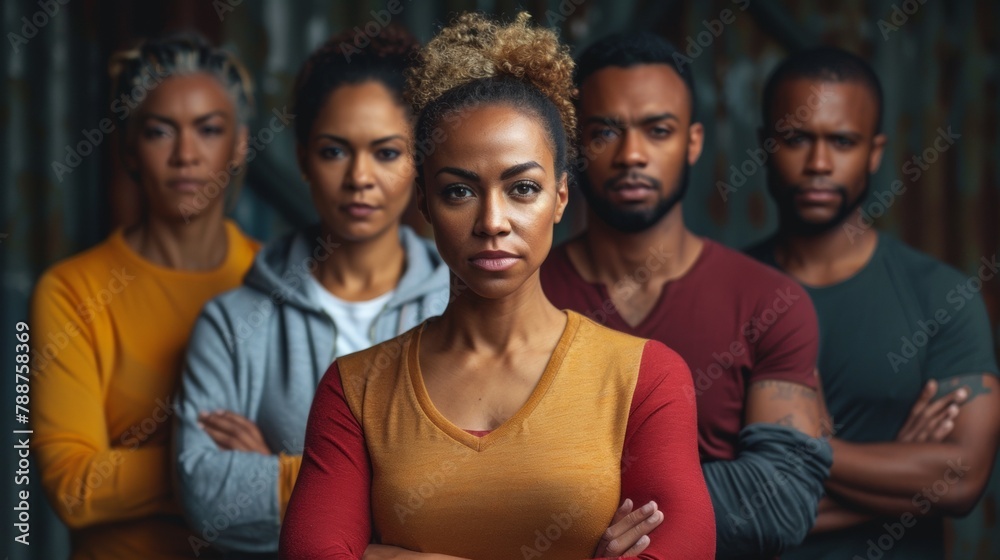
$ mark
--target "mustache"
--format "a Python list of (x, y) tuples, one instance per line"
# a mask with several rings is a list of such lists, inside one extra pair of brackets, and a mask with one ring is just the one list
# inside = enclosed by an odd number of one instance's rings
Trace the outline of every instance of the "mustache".
[(605, 181), (603, 186), (605, 191), (614, 189), (617, 184), (624, 181), (640, 183), (645, 183), (655, 190), (660, 191), (662, 185), (661, 181), (650, 176), (645, 175), (634, 170), (626, 170), (611, 178)]
[(844, 184), (839, 184), (826, 181), (818, 181), (805, 184), (794, 184), (789, 187), (787, 191), (791, 196), (802, 194), (807, 191), (823, 190), (835, 192), (845, 199), (848, 195), (847, 188)]

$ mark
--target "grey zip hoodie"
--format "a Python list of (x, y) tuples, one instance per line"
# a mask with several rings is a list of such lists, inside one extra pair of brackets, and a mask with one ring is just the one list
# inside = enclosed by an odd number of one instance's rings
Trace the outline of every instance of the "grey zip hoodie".
[[(209, 546), (230, 551), (229, 557), (276, 557), (280, 525), (278, 453), (301, 454), (309, 409), (319, 381), (337, 355), (335, 323), (309, 295), (306, 275), (338, 248), (315, 225), (268, 244), (258, 254), (241, 287), (221, 295), (206, 304), (191, 334), (180, 387), (175, 398), (176, 421), (174, 435), (178, 495), (193, 532), (190, 542), (196, 551)], [(399, 232), (406, 254), (406, 269), (392, 297), (375, 320), (369, 335), (373, 345), (401, 334), (431, 316), (439, 315), (447, 305), (449, 272), (432, 243), (403, 226)], [(273, 455), (221, 450), (198, 424), (198, 413), (228, 409), (256, 423)]]

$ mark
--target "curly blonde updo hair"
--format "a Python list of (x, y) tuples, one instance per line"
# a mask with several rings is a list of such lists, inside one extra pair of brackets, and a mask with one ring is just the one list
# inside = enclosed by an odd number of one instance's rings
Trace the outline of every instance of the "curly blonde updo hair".
[(477, 13), (464, 13), (443, 29), (419, 52), (418, 62), (408, 71), (406, 96), (418, 117), (416, 132), (416, 159), (418, 166), (434, 147), (428, 142), (444, 115), (485, 104), (508, 104), (541, 118), (555, 151), (557, 176), (562, 174), (575, 153), (576, 117), (574, 103), (576, 91), (573, 81), (574, 64), (567, 45), (561, 44), (555, 31), (530, 24), (530, 14), (521, 11), (511, 23), (501, 24)]

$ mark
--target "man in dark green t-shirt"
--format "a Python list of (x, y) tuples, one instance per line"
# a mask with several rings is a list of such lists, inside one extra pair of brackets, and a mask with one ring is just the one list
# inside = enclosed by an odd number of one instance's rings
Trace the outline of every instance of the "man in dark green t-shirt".
[[(768, 186), (779, 210), (780, 227), (775, 236), (749, 250), (750, 254), (790, 274), (806, 287), (818, 314), (821, 336), (819, 363), (828, 410), (838, 429), (832, 440), (834, 462), (814, 530), (799, 549), (782, 555), (782, 559), (943, 559), (942, 516), (965, 514), (974, 507), (987, 484), (1000, 437), (1000, 387), (989, 322), (980, 294), (983, 283), (1000, 274), (996, 254), (983, 257), (976, 275), (967, 276), (871, 228), (870, 214), (880, 215), (905, 188), (900, 180), (869, 199), (869, 177), (878, 169), (887, 139), (880, 129), (882, 96), (878, 79), (865, 61), (840, 49), (825, 47), (798, 52), (777, 67), (765, 86), (761, 151), (767, 152)], [(943, 128), (933, 144), (939, 152), (949, 148), (958, 137)]]

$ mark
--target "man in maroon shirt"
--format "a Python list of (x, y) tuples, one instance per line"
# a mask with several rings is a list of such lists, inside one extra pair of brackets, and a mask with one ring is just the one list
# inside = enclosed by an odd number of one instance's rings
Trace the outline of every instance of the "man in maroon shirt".
[(693, 234), (684, 225), (681, 202), (687, 187), (690, 167), (700, 156), (704, 135), (702, 124), (694, 121), (694, 86), (684, 57), (667, 42), (651, 34), (609, 37), (588, 48), (578, 60), (576, 83), (580, 90), (578, 109), (582, 147), (576, 178), (588, 204), (588, 230), (553, 251), (540, 272), (544, 291), (556, 306), (578, 311), (611, 328), (666, 343), (688, 361), (694, 380), (698, 414), (700, 455), (716, 515), (718, 557), (772, 557), (800, 543), (813, 524), (831, 460), (830, 446), (820, 436), (820, 406), (817, 396), (818, 325), (812, 302), (798, 283), (740, 253)]

